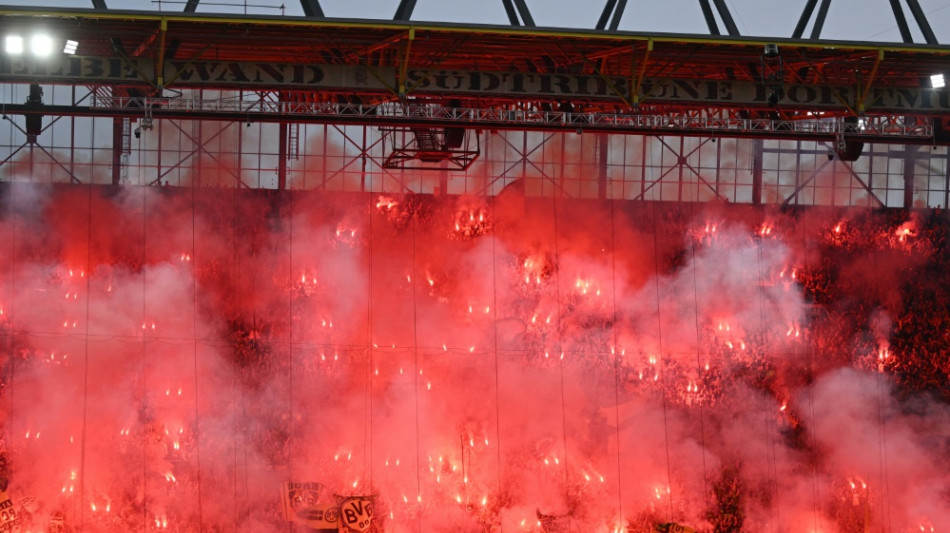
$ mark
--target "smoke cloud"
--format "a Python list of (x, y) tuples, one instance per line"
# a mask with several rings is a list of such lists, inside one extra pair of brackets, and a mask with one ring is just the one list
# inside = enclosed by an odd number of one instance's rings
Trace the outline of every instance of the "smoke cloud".
[(0, 216), (0, 325), (2, 329), (2, 474), (25, 531), (45, 531), (61, 524), (74, 531), (304, 531), (281, 516), (281, 482), (320, 482), (322, 502), (350, 496), (372, 497), (379, 531), (648, 531), (672, 521), (703, 531), (947, 531), (950, 527), (950, 416), (945, 336), (934, 335), (948, 315), (938, 273), (946, 267), (946, 218), (939, 214), (802, 211), (794, 214), (719, 205), (675, 205), (527, 198), (514, 187), (493, 198), (248, 191), (235, 189), (12, 185), (5, 185)]

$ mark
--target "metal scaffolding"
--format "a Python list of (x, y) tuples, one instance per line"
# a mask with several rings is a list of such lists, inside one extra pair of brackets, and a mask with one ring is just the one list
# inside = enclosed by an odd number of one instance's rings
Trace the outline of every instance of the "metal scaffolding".
[[(37, 61), (25, 58), (0, 60), (0, 96), (6, 127), (0, 129), (0, 179), (126, 185), (200, 186), (493, 196), (517, 181), (529, 195), (623, 200), (889, 207), (947, 207), (950, 96), (920, 84), (927, 74), (949, 67), (950, 48), (938, 45), (917, 1), (905, 0), (927, 44), (915, 45), (899, 0), (891, 2), (904, 44), (818, 41), (830, 1), (808, 1), (792, 39), (742, 38), (725, 2), (699, 2), (710, 35), (654, 35), (616, 31), (628, 3), (608, 0), (594, 31), (537, 28), (526, 1), (504, 1), (511, 26), (459, 26), (412, 23), (415, 1), (401, 0), (392, 21), (330, 20), (317, 0), (301, 1), (302, 17), (202, 16), (200, 1), (188, 2), (181, 14), (110, 11), (104, 1), (94, 2), (94, 9), (52, 12), (23, 8), (0, 10), (0, 34), (40, 21), (80, 40), (80, 55)], [(800, 39), (810, 23), (812, 39)]]
[[(7, 115), (0, 148), (0, 179), (37, 182), (220, 187), (468, 195), (496, 195), (513, 183), (522, 182), (527, 195), (636, 201), (727, 202), (756, 204), (891, 207), (945, 207), (949, 204), (947, 147), (904, 143), (869, 143), (856, 161), (841, 161), (831, 140), (735, 138), (702, 129), (701, 135), (608, 133), (570, 129), (535, 130), (485, 127), (470, 130), (480, 145), (479, 157), (463, 172), (389, 168), (386, 126), (325, 122), (267, 122), (247, 113), (242, 121), (147, 117), (141, 106), (135, 115), (127, 117), (65, 115), (46, 119), (35, 143), (26, 142), (23, 116)], [(70, 87), (48, 87), (51, 103), (64, 98), (79, 106), (111, 101), (99, 91)], [(233, 95), (207, 90), (200, 100), (184, 99), (180, 102), (229, 102), (228, 107), (244, 110), (251, 106), (240, 99), (259, 95)], [(19, 101), (22, 85), (5, 85), (0, 94)], [(834, 118), (824, 125), (831, 129), (840, 123)]]

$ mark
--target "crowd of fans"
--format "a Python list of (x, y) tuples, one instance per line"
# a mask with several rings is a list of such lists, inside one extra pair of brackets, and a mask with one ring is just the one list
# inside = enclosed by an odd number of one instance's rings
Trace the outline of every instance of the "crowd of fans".
[[(781, 426), (788, 446), (805, 455), (817, 453), (803, 436), (808, 429), (793, 408), (786, 409), (789, 387), (811, 383), (825, 370), (846, 366), (893, 376), (902, 405), (912, 410), (921, 396), (950, 404), (950, 220), (942, 211), (791, 211), (771, 214), (759, 209), (719, 206), (711, 217), (696, 205), (650, 203), (622, 207), (625, 223), (653, 235), (655, 275), (670, 276), (688, 266), (725, 226), (740, 225), (753, 244), (778, 239), (802, 261), (781, 280), (802, 293), (808, 311), (801, 323), (749, 332), (742, 340), (723, 337), (720, 324), (697, 317), (698, 353), (682, 357), (673, 354), (629, 353), (622, 365), (615, 350), (617, 332), (631, 322), (606, 303), (594, 304), (576, 292), (562, 292), (555, 282), (562, 264), (555, 248), (537, 256), (522, 254), (506, 266), (512, 297), (496, 319), (516, 324), (520, 357), (526, 365), (555, 367), (566, 355), (571, 364), (587, 365), (591, 379), (607, 377), (599, 386), (616, 388), (622, 396), (653, 395), (675, 410), (705, 409), (709, 422), (720, 425), (715, 407), (735, 402), (740, 388), (770, 395), (781, 408), (770, 423)], [(207, 309), (225, 310), (221, 337), (236, 377), (250, 394), (295, 371), (317, 375), (331, 364), (314, 357), (294, 358), (287, 349), (288, 314), (260, 312), (248, 317), (229, 300), (228, 266), (211, 261), (193, 271), (200, 284), (223, 293), (204, 296)], [(427, 197), (409, 195), (399, 198), (382, 197), (375, 205), (379, 223), (388, 222), (392, 231), (399, 232), (448, 222), (435, 234), (457, 243), (473, 243), (492, 234), (499, 226), (488, 205), (465, 206), (453, 212)], [(748, 530), (744, 509), (751, 499), (767, 503), (766, 491), (744, 481), (740, 459), (723, 465), (712, 483), (704, 515), (714, 533)], [(261, 405), (245, 405), (245, 418), (237, 429), (269, 465), (287, 465), (294, 453), (290, 441), (294, 421)], [(0, 390), (5, 390), (15, 374), (31, 365), (66, 365), (72, 363), (34, 346), (27, 337), (9, 332)], [(109, 515), (90, 513), (89, 524), (102, 531), (140, 529), (144, 503), (131, 492), (114, 501), (117, 511)], [(858, 531), (867, 524), (858, 509), (867, 499), (849, 483), (836, 488), (830, 513), (842, 532)], [(195, 442), (185, 438), (163, 458), (175, 466), (177, 481), (168, 490), (188, 494), (198, 485), (197, 475), (186, 460)], [(316, 283), (289, 281), (275, 274), (263, 290), (285, 290), (289, 308), (324, 296)], [(160, 449), (165, 441), (159, 423), (144, 407), (131, 437)], [(496, 526), (505, 499), (500, 495), (489, 504), (473, 505), (468, 511), (487, 532)], [(643, 507), (627, 518), (632, 532), (665, 524), (667, 512)], [(571, 517), (538, 510), (536, 519), (543, 531), (568, 531)], [(535, 324), (536, 309), (551, 304), (557, 317), (552, 327)], [(446, 301), (455, 294), (440, 285), (428, 288), (427, 296)], [(0, 480), (10, 475), (7, 442), (0, 452)], [(806, 365), (791, 365), (773, 354), (778, 349), (808, 361)], [(263, 522), (282, 523), (277, 505), (265, 506)], [(525, 279), (524, 265), (533, 258), (542, 264)], [(363, 355), (376, 348), (366, 344), (344, 348)], [(171, 513), (174, 524), (191, 524), (194, 518)], [(773, 283), (768, 272), (751, 283)], [(347, 245), (359, 247), (366, 244), (354, 235)], [(166, 529), (148, 518), (147, 528)], [(264, 239), (263, 231), (258, 230), (247, 238)], [(141, 258), (132, 261), (132, 271), (141, 268)], [(178, 531), (191, 531), (187, 525), (176, 525)], [(131, 448), (118, 454), (142, 452)], [(32, 513), (24, 506), (24, 520)]]

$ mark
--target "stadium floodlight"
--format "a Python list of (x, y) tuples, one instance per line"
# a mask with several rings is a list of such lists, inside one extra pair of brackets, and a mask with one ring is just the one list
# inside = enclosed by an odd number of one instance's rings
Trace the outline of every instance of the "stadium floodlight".
[(45, 57), (51, 55), (53, 48), (53, 41), (48, 35), (38, 34), (32, 37), (30, 41), (30, 49), (33, 54), (39, 57)]
[(13, 55), (17, 55), (22, 53), (24, 48), (23, 44), (23, 38), (19, 36), (15, 35), (9, 35), (4, 39), (5, 44), (4, 48), (7, 53)]
[(935, 89), (939, 89), (945, 87), (946, 83), (943, 73), (939, 74), (935, 74), (930, 77), (932, 87)]
[(70, 55), (74, 55), (76, 53), (78, 46), (78, 42), (73, 40), (66, 40), (64, 46), (63, 53)]

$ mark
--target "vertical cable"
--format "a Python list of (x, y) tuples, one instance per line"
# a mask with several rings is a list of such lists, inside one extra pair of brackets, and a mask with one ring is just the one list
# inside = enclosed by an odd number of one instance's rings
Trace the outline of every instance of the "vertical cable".
[[(493, 324), (493, 346), (495, 398), (496, 416), (495, 420), (496, 432), (495, 438), (496, 444), (496, 455), (497, 495), (502, 495), (501, 452), (500, 411), (500, 387), (498, 343), (498, 317), (497, 282), (497, 235), (491, 235), (492, 251), (492, 307), (495, 317)], [(486, 189), (486, 193), (489, 197), (493, 218), (497, 212), (494, 207), (498, 196), (491, 196), (491, 192)], [(501, 227), (499, 222), (496, 218), (494, 228)]]
[(83, 390), (82, 425), (80, 471), (80, 527), (84, 525), (85, 497), (85, 485), (86, 449), (87, 437), (89, 374), (89, 337), (90, 303), (91, 252), (92, 218), (92, 185), (86, 185), (87, 189), (87, 241), (86, 245), (85, 270), (86, 307), (85, 312)]
[[(7, 421), (7, 438), (6, 443), (11, 441), (15, 433), (13, 421), (16, 410), (14, 409), (15, 399), (15, 391), (16, 363), (13, 351), (16, 329), (13, 321), (16, 316), (15, 297), (11, 297), (9, 311), (9, 324), (8, 329), (10, 353), (8, 354), (9, 378), (8, 388), (9, 390), (9, 411), (10, 415)], [(14, 213), (13, 220), (13, 225), (12, 256), (14, 259), (11, 269), (12, 287), (12, 291), (15, 295), (16, 281), (16, 248), (17, 218)], [(15, 213), (17, 204), (15, 196), (16, 186), (16, 181), (11, 184), (11, 201)], [(8, 469), (12, 469), (9, 453), (6, 453), (7, 465)], [(7, 474), (12, 473), (8, 470)]]
[[(562, 329), (561, 301), (560, 296), (560, 269), (561, 265), (559, 245), (559, 234), (557, 205), (558, 191), (556, 185), (552, 196), (555, 262), (558, 268), (554, 268), (556, 308), (557, 318), (556, 325), (558, 349), (559, 353), (563, 355), (563, 343), (561, 335)], [(562, 414), (562, 442), (564, 458), (564, 478), (565, 488), (569, 487), (569, 479), (566, 416), (566, 407), (564, 383), (564, 360), (562, 355), (559, 359), (560, 385), (560, 394)], [(563, 179), (563, 172), (560, 177)]]
[[(770, 502), (777, 501), (777, 470), (775, 462), (775, 445), (771, 421), (772, 413), (767, 403), (764, 408), (765, 436), (768, 441), (768, 446), (766, 450), (766, 463), (771, 477), (770, 492)], [(765, 280), (762, 263), (762, 241), (765, 237), (760, 235), (756, 245), (757, 292), (759, 303), (760, 330), (766, 330), (764, 296), (762, 286)], [(769, 531), (774, 531), (774, 524), (780, 519), (776, 514), (776, 504), (770, 503), (769, 511), (773, 518), (769, 521)], [(762, 217), (762, 210), (757, 213)]]
[(196, 267), (197, 261), (196, 226), (197, 221), (195, 196), (197, 187), (193, 185), (191, 189), (192, 193), (192, 260), (190, 261), (192, 273), (193, 297), (193, 359), (194, 381), (195, 442), (196, 471), (199, 531), (203, 529), (202, 488), (201, 477), (201, 459), (200, 455), (201, 439), (201, 431), (199, 410), (198, 345), (198, 284)]
[[(147, 342), (145, 325), (146, 317), (146, 272), (147, 222), (147, 201), (148, 189), (143, 187), (142, 192), (142, 250), (140, 266), (142, 279), (142, 315), (143, 325), (141, 359), (141, 370), (142, 374), (141, 385), (141, 402), (147, 402), (147, 378)], [(142, 475), (143, 495), (148, 496), (148, 459), (146, 446), (142, 445)], [(149, 522), (148, 517), (148, 504), (143, 504), (142, 509), (143, 530), (147, 530)]]
[(413, 337), (412, 346), (414, 361), (413, 384), (415, 407), (416, 475), (417, 490), (416, 495), (416, 504), (418, 511), (416, 523), (416, 530), (422, 532), (421, 477), (420, 422), (419, 405), (419, 386), (418, 382), (419, 370), (419, 362), (417, 292), (416, 259), (417, 252), (416, 247), (417, 243), (418, 219), (414, 215), (411, 220), (412, 238), (412, 258), (410, 272), (412, 281), (411, 285), (412, 295), (412, 331)]
[(374, 288), (373, 261), (374, 248), (373, 243), (375, 238), (373, 222), (374, 216), (372, 193), (365, 193), (368, 201), (368, 254), (368, 274), (367, 315), (368, 319), (366, 346), (369, 354), (367, 399), (368, 407), (368, 425), (366, 430), (369, 450), (369, 487), (371, 494), (375, 489), (373, 475), (374, 471), (373, 454), (373, 412), (374, 406), (373, 399), (375, 351), (373, 344), (373, 292)]
[[(241, 381), (239, 377), (239, 367), (235, 366), (232, 370), (234, 372), (233, 379), (234, 423), (234, 466), (233, 501), (236, 524), (241, 523), (243, 513), (239, 509), (238, 502), (239, 480), (238, 471), (239, 463), (238, 442), (241, 442), (243, 454), (245, 495), (249, 489), (249, 482), (247, 474), (246, 432), (240, 430), (240, 421), (246, 418), (246, 409)], [(232, 259), (231, 277), (233, 314), (238, 317), (237, 310), (241, 308), (238, 291), (238, 280), (240, 265), (240, 256), (237, 235), (237, 221), (239, 212), (237, 186), (232, 191), (233, 209), (231, 221)]]
[[(811, 418), (811, 431), (809, 431), (811, 438), (811, 448), (813, 451), (818, 449), (816, 426), (816, 420), (814, 400), (814, 344), (810, 342), (806, 345), (807, 368), (806, 377), (808, 381), (808, 407)], [(812, 485), (813, 507), (813, 527), (815, 531), (819, 531), (821, 511), (820, 498), (820, 491), (821, 487), (819, 481), (818, 465), (816, 461), (812, 461)], [(802, 231), (803, 244), (808, 229), (807, 225)]]
[[(659, 372), (664, 364), (662, 336), (662, 328), (660, 298), (660, 267), (659, 260), (660, 254), (657, 227), (656, 202), (662, 198), (660, 194), (660, 198), (650, 201), (653, 224), (654, 264), (655, 269), (654, 280), (656, 298), (657, 332), (659, 357), (657, 359), (657, 368)], [(664, 434), (667, 464), (669, 511), (670, 515), (669, 520), (673, 521), (673, 504), (671, 459), (670, 458), (667, 401), (665, 391), (661, 391), (664, 426)], [(648, 189), (645, 182), (646, 170), (646, 164), (648, 160), (652, 163), (653, 151), (648, 152), (645, 138), (642, 142), (644, 157), (644, 175), (643, 188), (639, 197), (646, 201), (646, 193)], [(663, 384), (665, 384), (666, 375), (663, 371)], [(652, 175), (653, 168), (651, 164), (650, 169)]]
[[(891, 522), (889, 480), (889, 472), (887, 460), (886, 425), (885, 402), (884, 375), (883, 373), (878, 378), (880, 427), (879, 432), (879, 451), (881, 475), (883, 479), (883, 499), (886, 503), (882, 511), (886, 513), (887, 527), (887, 531), (893, 531)], [(869, 494), (866, 492), (864, 497), (869, 498)]]
[[(15, 329), (14, 318), (16, 318), (16, 252), (17, 222), (16, 209), (17, 205), (16, 198), (17, 185), (15, 180), (10, 183), (11, 204), (12, 208), (11, 224), (12, 228), (10, 257), (12, 258), (11, 265), (11, 278), (9, 304), (7, 308), (7, 322), (6, 327), (7, 335), (9, 378), (7, 385), (8, 391), (4, 391), (9, 395), (9, 405), (8, 412), (12, 414), (5, 420), (5, 430), (4, 441), (9, 443), (13, 433), (13, 413), (17, 412), (13, 409), (13, 392), (15, 372), (15, 366), (13, 362), (14, 331)], [(7, 466), (9, 469), (9, 457), (7, 457)]]
[[(813, 513), (813, 526), (815, 531), (819, 530), (820, 517), (821, 513), (820, 498), (820, 486), (818, 476), (818, 465), (813, 461), (812, 470)], [(815, 414), (813, 385), (809, 387), (808, 397), (812, 426), (812, 449), (817, 451), (817, 436), (815, 433)], [(810, 346), (807, 350), (808, 361), (807, 366), (808, 370), (807, 375), (809, 379), (813, 378), (813, 351)]]
[[(654, 257), (655, 269), (654, 281), (656, 298), (657, 328), (658, 346), (659, 357), (657, 359), (658, 371), (662, 372), (663, 385), (666, 385), (665, 360), (663, 353), (661, 310), (660, 279), (659, 248), (657, 232), (656, 201), (652, 201), (651, 206), (653, 225)], [(664, 426), (664, 433), (667, 469), (668, 485), (669, 519), (671, 523), (674, 519), (673, 508), (672, 475), (669, 439), (668, 411), (665, 387), (661, 387), (661, 392)]]
[(372, 431), (373, 419), (374, 352), (372, 339), (373, 325), (372, 301), (373, 297), (373, 217), (374, 213), (373, 209), (372, 194), (365, 193), (367, 200), (368, 217), (367, 224), (367, 275), (368, 279), (367, 298), (367, 312), (366, 349), (368, 354), (367, 377), (367, 387), (364, 402), (364, 461), (363, 474), (368, 476), (368, 488), (371, 494), (375, 489), (373, 483), (373, 435)]
[[(289, 424), (287, 435), (289, 452), (288, 463), (290, 477), (289, 481), (294, 482), (294, 435), (295, 431), (294, 412), (294, 381), (293, 338), (294, 292), (290, 290), (288, 298), (288, 318), (287, 341), (288, 369), (288, 396)], [(284, 205), (285, 200), (289, 205), (287, 209), (288, 241), (288, 273), (293, 280), (294, 215), (293, 210), (294, 205), (292, 199), (288, 200), (279, 190), (277, 199), (279, 216), (282, 220), (285, 216)], [(293, 521), (288, 521), (288, 531), (293, 532), (295, 528)]]
[(624, 522), (623, 514), (622, 475), (620, 416), (620, 376), (622, 349), (618, 349), (617, 342), (618, 325), (616, 259), (616, 224), (615, 201), (610, 201), (611, 241), (611, 267), (612, 289), (612, 305), (613, 309), (612, 318), (612, 340), (614, 356), (614, 383), (615, 419), (617, 446), (616, 460), (617, 464), (617, 475), (616, 479), (619, 522), (622, 526)]
[[(691, 261), (693, 268), (694, 321), (696, 336), (696, 355), (697, 381), (701, 383), (701, 378), (704, 367), (701, 360), (701, 331), (699, 315), (698, 283), (697, 279), (696, 246), (696, 241), (694, 237), (690, 242)], [(704, 403), (700, 398), (699, 407), (701, 438), (700, 443), (702, 450), (703, 482), (703, 494), (705, 498), (708, 493), (708, 483), (706, 451), (704, 412)], [(691, 208), (691, 220), (696, 220), (696, 215), (695, 210)]]
[[(16, 310), (16, 238), (17, 234), (16, 199), (16, 180), (10, 183), (12, 214), (11, 218), (12, 231), (10, 257), (12, 258), (11, 265), (11, 276), (9, 306), (7, 306), (7, 319), (6, 330), (8, 351), (7, 356), (7, 365), (9, 369), (9, 376), (4, 393), (8, 394), (8, 411), (10, 415), (5, 421), (5, 427), (4, 442), (10, 442), (13, 435), (13, 414), (15, 413), (13, 392), (14, 388), (15, 368), (13, 352)], [(9, 453), (5, 454), (7, 472), (0, 472), (0, 474), (9, 474), (10, 462)], [(8, 379), (5, 374), (2, 379)]]

